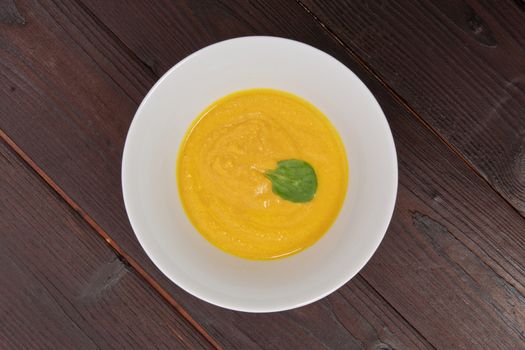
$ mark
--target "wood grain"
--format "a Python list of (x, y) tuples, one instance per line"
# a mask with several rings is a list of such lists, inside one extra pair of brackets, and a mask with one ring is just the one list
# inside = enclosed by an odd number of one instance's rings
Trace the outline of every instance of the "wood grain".
[[(3, 79), (0, 84), (1, 112), (0, 126), (46, 171), (54, 182), (60, 185), (82, 208), (73, 207), (82, 214), (88, 213), (97, 219), (111, 236), (108, 240), (113, 245), (117, 242), (132, 260), (140, 262), (148, 277), (152, 276), (201, 323), (204, 328), (226, 348), (280, 348), (284, 343), (293, 348), (334, 348), (355, 349), (376, 344), (392, 344), (404, 348), (432, 348), (429, 344), (405, 321), (367, 284), (361, 280), (361, 299), (340, 300), (338, 305), (350, 305), (351, 310), (360, 310), (349, 324), (347, 312), (341, 310), (336, 313), (347, 318), (342, 324), (328, 301), (288, 313), (264, 315), (252, 315), (228, 311), (209, 305), (190, 296), (169, 282), (152, 264), (142, 251), (127, 222), (120, 193), (120, 159), (124, 136), (137, 104), (135, 94), (142, 87), (144, 93), (157, 76), (134, 57), (125, 44), (118, 40), (80, 6), (70, 2), (39, 4), (29, 1), (16, 3), (29, 24), (19, 27), (3, 27), (0, 33), (2, 45)], [(384, 320), (375, 313), (382, 309), (389, 318)]]
[[(225, 348), (279, 348), (283, 343), (293, 347), (326, 348), (473, 348), (519, 348), (523, 343), (524, 293), (523, 219), (440, 140), (406, 110), (307, 13), (296, 3), (264, 2), (239, 3), (233, 6), (217, 2), (150, 2), (132, 1), (126, 3), (86, 1), (79, 6), (69, 2), (43, 3), (43, 7), (27, 2), (17, 3), (22, 14), (31, 19), (34, 31), (13, 28), (2, 32), (2, 60), (10, 70), (1, 84), (2, 128), (131, 256), (198, 320), (206, 330)], [(295, 38), (321, 48), (340, 59), (361, 77), (378, 98), (391, 124), (398, 149), (401, 187), (393, 223), (381, 247), (362, 274), (330, 297), (312, 305), (288, 312), (268, 315), (252, 315), (227, 311), (197, 301), (166, 280), (143, 254), (127, 223), (119, 191), (119, 161), (125, 133), (136, 106), (136, 98), (162, 73), (187, 54), (207, 44), (230, 37), (254, 34), (270, 34)], [(66, 66), (67, 74), (60, 74), (39, 63), (55, 56), (54, 52), (64, 52), (60, 64)], [(33, 55), (35, 33), (45, 33), (47, 49), (39, 48), (37, 60)], [(54, 89), (39, 89), (42, 80)], [(21, 60), (10, 59), (9, 51), (14, 53)], [(38, 131), (27, 129), (28, 125), (37, 126)], [(103, 171), (105, 177), (95, 176)]]
[(44, 349), (70, 348), (83, 349), (108, 348), (147, 348), (153, 343), (159, 348), (211, 348), (210, 344), (197, 332), (139, 277), (122, 262), (102, 240), (97, 239), (87, 224), (77, 215), (1, 141), (0, 146), (0, 192), (2, 196), (0, 203), (0, 286), (0, 349), (35, 348)]
[(473, 166), (485, 179), (521, 213), (525, 215), (525, 13), (517, 1), (461, 0), (431, 1), (334, 1), (324, 2), (303, 0), (304, 5), (376, 73), (393, 90)]

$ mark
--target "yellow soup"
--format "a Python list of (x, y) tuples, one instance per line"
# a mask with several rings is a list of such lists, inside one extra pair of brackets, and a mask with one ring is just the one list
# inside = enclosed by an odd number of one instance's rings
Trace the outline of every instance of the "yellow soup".
[[(272, 89), (252, 89), (233, 93), (215, 102), (203, 111), (186, 134), (179, 154), (177, 175), (181, 200), (188, 216), (198, 231), (210, 242), (222, 250), (237, 256), (250, 259), (272, 259), (286, 256), (301, 251), (316, 242), (328, 229), (334, 221), (343, 203), (347, 185), (348, 169), (344, 147), (335, 129), (324, 115), (310, 103), (292, 94)], [(308, 202), (298, 203), (283, 199), (272, 191), (272, 182), (263, 174), (268, 170), (275, 169), (279, 160), (301, 159), (313, 167), (317, 180), (317, 188), (314, 198)]]

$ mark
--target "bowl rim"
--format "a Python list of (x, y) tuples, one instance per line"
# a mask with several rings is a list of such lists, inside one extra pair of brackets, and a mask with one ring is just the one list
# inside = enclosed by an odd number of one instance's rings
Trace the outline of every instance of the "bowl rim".
[[(127, 216), (136, 237), (147, 256), (164, 275), (179, 287), (194, 296), (211, 304), (224, 308), (236, 311), (261, 313), (285, 311), (307, 305), (326, 297), (347, 283), (360, 272), (376, 252), (386, 233), (391, 221), (394, 211), (397, 198), (398, 184), (398, 168), (397, 153), (391, 129), (387, 119), (380, 105), (373, 94), (359, 77), (349, 68), (333, 56), (313, 46), (296, 40), (274, 36), (241, 36), (217, 42), (202, 48), (192, 53), (181, 60), (163, 74), (150, 89), (143, 99), (134, 115), (127, 132), (122, 156), (121, 171), (121, 183), (124, 203)], [(356, 268), (348, 269), (341, 273), (337, 282), (315, 297), (288, 304), (284, 306), (280, 305), (260, 307), (250, 307), (228, 304), (206, 297), (196, 288), (182, 282), (166, 270), (155, 254), (150, 254), (148, 246), (142, 237), (144, 233), (138, 233), (136, 219), (130, 213), (129, 209), (131, 201), (130, 186), (127, 187), (126, 170), (130, 161), (130, 135), (133, 134), (144, 107), (166, 79), (179, 69), (187, 62), (213, 48), (233, 41), (254, 40), (262, 40), (277, 40), (291, 44), (304, 46), (329, 59), (343, 67), (347, 72), (354, 76), (364, 89), (371, 103), (373, 103), (381, 115), (381, 125), (385, 130), (388, 144), (391, 151), (389, 156), (393, 162), (392, 180), (393, 186), (390, 191), (385, 197), (385, 214), (382, 219), (381, 231), (377, 233), (371, 252), (367, 258), (360, 261)]]

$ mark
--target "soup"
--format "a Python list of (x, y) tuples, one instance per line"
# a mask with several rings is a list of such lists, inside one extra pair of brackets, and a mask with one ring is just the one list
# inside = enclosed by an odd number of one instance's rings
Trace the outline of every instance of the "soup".
[(242, 258), (261, 260), (281, 258), (301, 251), (315, 243), (329, 228), (335, 220), (342, 206), (346, 192), (348, 173), (348, 167), (344, 147), (337, 132), (328, 119), (314, 106), (300, 97), (286, 92), (270, 89), (251, 89), (237, 92), (224, 97), (208, 106), (197, 118), (186, 134), (180, 150), (177, 167), (177, 178), (181, 200), (188, 217), (198, 231), (211, 243), (224, 251)]

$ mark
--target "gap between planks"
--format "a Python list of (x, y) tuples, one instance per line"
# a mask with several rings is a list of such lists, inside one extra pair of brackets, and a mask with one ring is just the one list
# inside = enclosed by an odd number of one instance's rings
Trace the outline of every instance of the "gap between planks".
[(425, 344), (432, 348), (432, 349), (437, 350), (436, 346), (434, 346), (434, 344), (422, 333), (400, 312), (371, 284), (368, 281), (363, 275), (359, 273), (359, 274), (363, 279), (363, 283), (377, 294), (380, 299), (386, 304), (390, 307), (391, 307), (393, 311), (413, 329), (416, 333), (418, 335), (424, 340)]
[(487, 178), (483, 176), (475, 166), (454, 146), (446, 139), (433, 127), (399, 94), (358, 54), (349, 46), (331, 29), (311, 10), (299, 0), (295, 0), (328, 34), (330, 36), (340, 44), (354, 60), (376, 79), (399, 104), (411, 115), (433, 134), (453, 152), (458, 157), (480, 178), (501, 198), (511, 207), (513, 211), (517, 212), (521, 217), (525, 218), (525, 214), (523, 214), (515, 207), (498, 191), (495, 188)]
[[(146, 63), (125, 43), (102, 21), (92, 12), (90, 8), (85, 5), (81, 0), (75, 0), (75, 2), (85, 13), (90, 18), (98, 25), (100, 29), (104, 31), (113, 41), (117, 45), (133, 60), (143, 67), (147, 74), (156, 82), (160, 77), (153, 69), (151, 66)], [(57, 4), (53, 1), (58, 10), (62, 12), (66, 17), (66, 15)], [(134, 101), (139, 104), (142, 102), (140, 101)], [(65, 34), (69, 32), (64, 29)], [(83, 47), (82, 46), (77, 43), (78, 47)], [(126, 89), (120, 88), (124, 91)], [(86, 54), (91, 57), (87, 52)], [(134, 100), (130, 97), (133, 102)], [(74, 40), (72, 36), (70, 37)], [(148, 90), (150, 88), (145, 88)]]
[(0, 131), (0, 137), (40, 178), (58, 194), (60, 198), (66, 202), (74, 211), (80, 215), (83, 220), (87, 222), (90, 227), (104, 240), (122, 262), (126, 264), (132, 268), (164, 299), (197, 331), (215, 348), (219, 350), (223, 349), (213, 337), (196, 321), (192, 317), (172, 296), (161, 287), (159, 283), (142, 268), (139, 263), (126, 253), (105, 231), (94, 219), (90, 216), (70, 197), (18, 146), (1, 128)]

